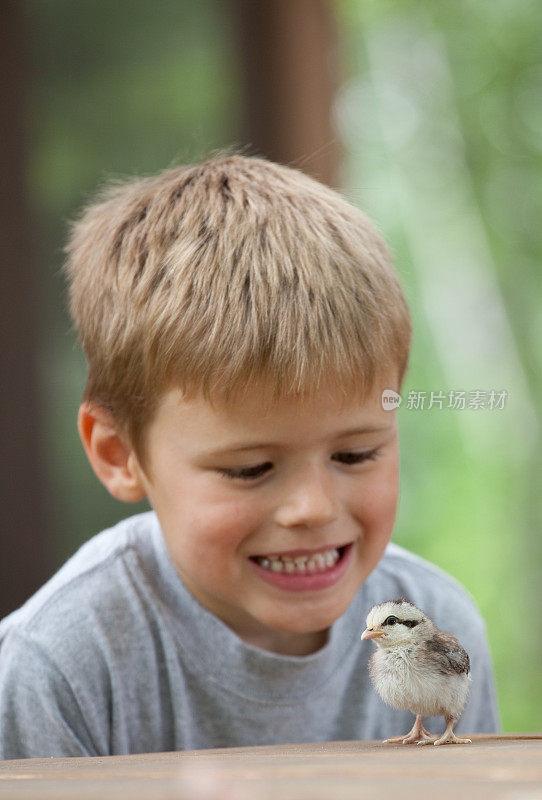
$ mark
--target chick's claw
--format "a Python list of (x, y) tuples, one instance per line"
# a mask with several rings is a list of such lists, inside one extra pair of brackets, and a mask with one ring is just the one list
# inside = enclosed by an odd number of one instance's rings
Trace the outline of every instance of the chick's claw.
[(407, 743), (408, 739), (408, 737), (403, 736), (399, 736), (397, 737), (392, 737), (388, 738), (381, 743), (385, 744), (390, 743), (395, 743), (402, 742), (403, 744)]
[(465, 744), (472, 743), (472, 740), (468, 738), (464, 738), (458, 737), (452, 733), (450, 737), (446, 738), (442, 737), (433, 742), (436, 745), (440, 745), (449, 743), (450, 744)]
[(435, 742), (435, 736), (431, 736), (426, 738), (421, 739), (416, 742), (417, 745), (423, 745), (434, 744)]

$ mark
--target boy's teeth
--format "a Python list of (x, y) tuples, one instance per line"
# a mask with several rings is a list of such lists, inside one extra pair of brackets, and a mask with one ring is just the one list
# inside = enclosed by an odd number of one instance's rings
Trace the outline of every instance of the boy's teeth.
[(301, 556), (293, 558), (289, 556), (282, 557), (277, 555), (264, 556), (256, 558), (257, 563), (263, 568), (274, 572), (292, 574), (312, 574), (323, 571), (332, 567), (336, 564), (339, 559), (339, 553), (337, 547), (330, 550), (310, 556)]

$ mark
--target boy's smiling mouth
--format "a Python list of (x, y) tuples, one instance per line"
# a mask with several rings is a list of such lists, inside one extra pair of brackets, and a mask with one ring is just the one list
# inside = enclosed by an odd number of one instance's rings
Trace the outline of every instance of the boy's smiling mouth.
[(290, 589), (295, 591), (320, 589), (325, 588), (335, 583), (344, 573), (348, 565), (353, 543), (344, 544), (315, 550), (293, 550), (288, 552), (263, 555), (251, 556), (250, 561), (255, 567), (258, 573), (265, 581), (282, 588)]

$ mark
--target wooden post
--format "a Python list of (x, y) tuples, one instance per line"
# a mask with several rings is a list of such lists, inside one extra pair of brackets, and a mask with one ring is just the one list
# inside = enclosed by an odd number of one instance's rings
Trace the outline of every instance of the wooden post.
[(33, 257), (33, 230), (27, 194), (26, 176), (27, 148), (26, 111), (27, 59), (23, 4), (15, 0), (7, 0), (2, 7), (2, 24), (0, 28), (0, 59), (3, 88), (0, 110), (0, 132), (2, 143), (2, 190), (0, 194), (0, 271), (1, 278), (0, 417), (1, 502), (0, 543), (0, 617), (17, 607), (43, 582), (49, 572), (47, 517), (45, 511), (44, 473), (40, 432), (40, 406), (37, 365), (39, 304), (37, 293), (38, 266)]
[(248, 151), (300, 169), (330, 185), (337, 185), (338, 159), (338, 144), (332, 121), (332, 107), (336, 78), (336, 33), (332, 11), (328, 0), (235, 0), (239, 36), (241, 77), (244, 93), (244, 124), (243, 143), (248, 146)]

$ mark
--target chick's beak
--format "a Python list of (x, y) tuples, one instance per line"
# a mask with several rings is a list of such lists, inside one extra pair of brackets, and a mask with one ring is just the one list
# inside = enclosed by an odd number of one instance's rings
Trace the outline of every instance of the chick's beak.
[(366, 628), (361, 635), (361, 639), (373, 639), (380, 638), (386, 636), (385, 632), (379, 626), (371, 628)]

